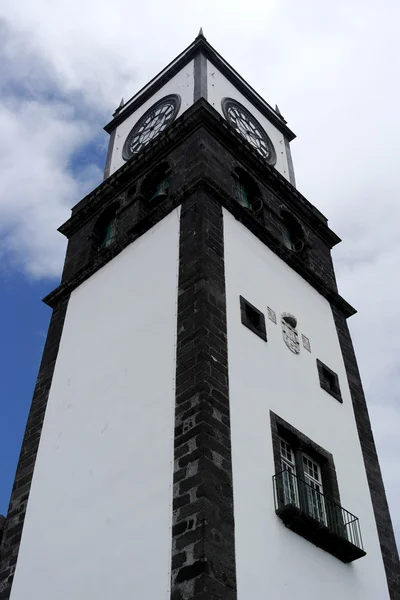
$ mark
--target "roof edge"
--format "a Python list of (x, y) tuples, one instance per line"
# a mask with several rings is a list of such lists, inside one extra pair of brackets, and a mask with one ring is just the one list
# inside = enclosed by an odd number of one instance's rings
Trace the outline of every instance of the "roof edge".
[(265, 117), (272, 122), (288, 141), (292, 141), (296, 136), (286, 124), (286, 122), (239, 74), (209, 43), (203, 35), (199, 35), (188, 47), (134, 95), (123, 107), (119, 107), (114, 113), (111, 121), (103, 129), (110, 134), (123, 121), (156, 92), (198, 53), (203, 53), (221, 72), (228, 79), (234, 84), (237, 88)]

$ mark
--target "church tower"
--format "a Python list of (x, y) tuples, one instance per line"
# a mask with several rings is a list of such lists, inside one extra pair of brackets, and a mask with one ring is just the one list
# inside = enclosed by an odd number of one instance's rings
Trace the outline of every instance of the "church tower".
[(59, 228), (69, 241), (61, 284), (45, 298), (53, 313), (22, 447), (2, 542), (0, 600), (193, 600), (248, 600), (259, 596), (279, 600), (400, 600), (399, 560), (360, 377), (346, 321), (356, 311), (338, 294), (330, 249), (340, 241), (325, 218), (296, 188), (289, 143), (295, 137), (278, 109), (267, 104), (209, 44), (201, 32), (193, 43), (128, 102), (122, 103), (105, 129), (110, 135), (104, 181), (73, 208), (70, 219)]

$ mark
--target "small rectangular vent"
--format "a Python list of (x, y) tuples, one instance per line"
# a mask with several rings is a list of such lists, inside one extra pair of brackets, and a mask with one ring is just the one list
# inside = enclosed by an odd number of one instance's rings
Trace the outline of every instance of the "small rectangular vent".
[(327, 392), (340, 402), (343, 402), (340, 389), (338, 375), (318, 359), (317, 360), (317, 365), (321, 387)]
[(263, 313), (241, 296), (240, 297), (241, 319), (243, 324), (247, 327), (254, 333), (260, 337), (265, 341), (267, 341), (266, 329), (265, 320), (265, 316)]

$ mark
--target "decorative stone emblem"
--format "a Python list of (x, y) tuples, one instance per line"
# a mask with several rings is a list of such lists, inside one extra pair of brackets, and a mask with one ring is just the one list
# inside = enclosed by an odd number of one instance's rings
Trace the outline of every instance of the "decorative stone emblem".
[(268, 318), (275, 324), (277, 324), (276, 314), (274, 310), (269, 307), (267, 307), (268, 314)]
[(309, 352), (311, 352), (311, 347), (309, 338), (307, 337), (303, 334), (301, 334), (302, 342), (304, 348)]
[(300, 354), (300, 346), (299, 337), (298, 333), (296, 329), (297, 324), (297, 320), (294, 316), (289, 313), (282, 313), (281, 319), (282, 331), (283, 338), (286, 344), (291, 351), (295, 354)]

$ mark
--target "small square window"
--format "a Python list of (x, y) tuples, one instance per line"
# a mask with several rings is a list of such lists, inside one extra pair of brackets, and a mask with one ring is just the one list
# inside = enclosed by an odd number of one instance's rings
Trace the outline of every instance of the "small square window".
[(330, 369), (319, 360), (317, 358), (317, 365), (321, 387), (340, 402), (343, 402), (340, 389), (339, 382), (337, 374)]
[(240, 295), (241, 319), (242, 323), (257, 335), (265, 341), (267, 341), (265, 318), (264, 314), (255, 307)]

